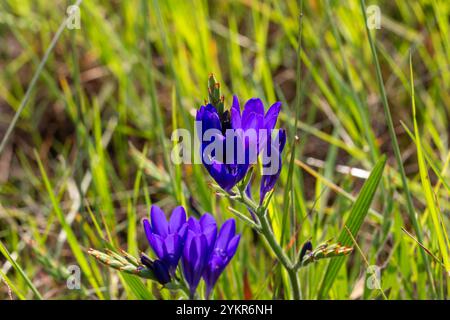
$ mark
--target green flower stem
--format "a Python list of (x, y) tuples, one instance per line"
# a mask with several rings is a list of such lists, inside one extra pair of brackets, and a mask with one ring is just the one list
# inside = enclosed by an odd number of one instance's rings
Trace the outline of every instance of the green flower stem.
[(262, 213), (264, 214), (258, 215), (261, 223), (261, 232), (264, 236), (280, 262), (287, 270), (291, 269), (295, 268), (294, 267), (289, 259), (285, 254), (283, 250), (280, 246), (276, 240), (274, 235), (271, 229), (267, 215), (267, 212)]
[[(230, 197), (231, 198), (237, 200), (245, 205), (248, 209), (253, 211), (256, 215), (257, 220), (254, 224), (254, 228), (265, 237), (270, 247), (276, 256), (278, 260), (286, 270), (288, 273), (292, 288), (293, 299), (298, 301), (301, 297), (300, 285), (298, 280), (297, 273), (298, 268), (296, 266), (287, 256), (277, 241), (275, 236), (272, 230), (268, 215), (267, 209), (263, 206), (259, 206), (244, 193), (244, 188), (237, 188), (235, 195)], [(242, 219), (239, 215), (238, 217)]]
[(297, 275), (297, 271), (294, 269), (289, 269), (287, 270), (291, 284), (293, 295), (293, 300), (300, 300), (301, 298), (300, 284)]
[(169, 283), (164, 285), (163, 287), (169, 290), (174, 291), (179, 290), (181, 291), (189, 297), (190, 300), (195, 299), (195, 296), (191, 297), (191, 294), (189, 289), (186, 283), (182, 280), (177, 280), (173, 279), (173, 281)]
[(259, 219), (261, 224), (261, 228), (260, 233), (265, 237), (271, 248), (277, 257), (280, 262), (288, 273), (291, 284), (293, 295), (294, 300), (300, 300), (300, 288), (295, 267), (290, 260), (286, 255), (281, 247), (275, 238), (275, 236), (272, 232), (267, 214), (267, 211), (263, 211), (262, 214), (258, 214)]

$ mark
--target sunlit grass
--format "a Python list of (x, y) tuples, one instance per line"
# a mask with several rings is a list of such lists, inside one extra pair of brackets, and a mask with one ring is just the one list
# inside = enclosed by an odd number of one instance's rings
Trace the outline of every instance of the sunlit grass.
[[(135, 255), (142, 251), (150, 252), (140, 223), (153, 203), (169, 209), (184, 203), (190, 215), (210, 211), (220, 222), (234, 216), (229, 207), (245, 213), (246, 207), (215, 196), (209, 176), (201, 165), (173, 165), (170, 160), (172, 130), (180, 127), (193, 131), (194, 113), (207, 96), (207, 77), (212, 71), (222, 85), (226, 106), (230, 105), (233, 92), (244, 100), (258, 95), (267, 107), (277, 99), (283, 103), (280, 119), (288, 134), (284, 167), (270, 206), (273, 229), (291, 258), (309, 238), (314, 246), (331, 239), (353, 245), (346, 225), (370, 264), (380, 266), (382, 288), (388, 299), (449, 299), (449, 198), (450, 44), (448, 29), (450, 2), (434, 0), (402, 1), (365, 1), (380, 6), (382, 17), (380, 30), (365, 30), (363, 1), (304, 1), (302, 19), (298, 0), (175, 1), (84, 1), (81, 5), (81, 30), (63, 30), (53, 49), (50, 44), (64, 18), (69, 1), (5, 1), (0, 4), (0, 140), (12, 122), (11, 135), (0, 150), (0, 298), (8, 300), (10, 288), (13, 298), (88, 299), (131, 299), (172, 298), (167, 290), (154, 290), (159, 285), (100, 266), (86, 251), (90, 248), (122, 248)], [(290, 298), (288, 275), (276, 264), (266, 243), (241, 221), (236, 224), (243, 239), (235, 258), (219, 280), (214, 299), (257, 299)], [(324, 259), (299, 270), (299, 277), (303, 299), (383, 299), (381, 291), (367, 288), (367, 264), (357, 249), (351, 255), (331, 263)], [(360, 197), (369, 172), (379, 172), (384, 154), (387, 159), (378, 188), (372, 188), (373, 201), (362, 211)], [(74, 264), (81, 268), (82, 290), (68, 290), (66, 282), (67, 268)], [(339, 164), (368, 174), (363, 177), (338, 170)], [(49, 55), (40, 73), (39, 67), (48, 48)], [(362, 223), (351, 229), (356, 214)]]

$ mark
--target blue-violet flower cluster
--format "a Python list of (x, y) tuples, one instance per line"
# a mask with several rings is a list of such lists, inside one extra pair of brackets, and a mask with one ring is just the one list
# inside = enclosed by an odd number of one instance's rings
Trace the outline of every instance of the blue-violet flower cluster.
[[(262, 164), (263, 170), (260, 188), (260, 204), (262, 203), (266, 195), (274, 186), (280, 174), (281, 168), (281, 156), (286, 140), (286, 134), (284, 129), (280, 129), (274, 137), (272, 136), (281, 108), (281, 102), (275, 102), (265, 114), (263, 102), (257, 98), (249, 99), (245, 104), (242, 113), (237, 96), (233, 96), (232, 108), (221, 113), (210, 103), (202, 107), (197, 111), (196, 120), (202, 123), (200, 133), (202, 161), (208, 172), (221, 188), (228, 192), (246, 176), (252, 164), (256, 163), (257, 157), (262, 154), (265, 159), (272, 159), (271, 163), (264, 160)], [(204, 134), (212, 128), (217, 133), (213, 135), (213, 139), (205, 139)], [(227, 149), (227, 143), (233, 138), (233, 149)], [(274, 170), (268, 170), (274, 160), (278, 163)], [(218, 150), (210, 147), (218, 141), (221, 146)], [(243, 161), (238, 157), (243, 155)], [(227, 158), (227, 153), (232, 155)]]
[(146, 236), (151, 247), (158, 259), (152, 261), (145, 255), (141, 254), (141, 262), (152, 271), (160, 283), (164, 284), (170, 282), (171, 278), (175, 278), (176, 269), (181, 258), (183, 274), (188, 285), (191, 297), (193, 297), (202, 277), (206, 285), (206, 296), (209, 297), (219, 277), (235, 254), (240, 240), (240, 235), (236, 234), (235, 219), (226, 220), (219, 231), (214, 217), (207, 212), (198, 219), (191, 217), (187, 220), (183, 206), (175, 207), (168, 222), (163, 212), (158, 206), (152, 205), (150, 215), (150, 220), (144, 219), (143, 223)]

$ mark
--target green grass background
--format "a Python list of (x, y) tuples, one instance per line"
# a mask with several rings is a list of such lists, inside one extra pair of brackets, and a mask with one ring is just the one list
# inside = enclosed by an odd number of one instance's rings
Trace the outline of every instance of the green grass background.
[[(356, 239), (358, 246), (337, 271), (328, 291), (321, 290), (329, 262), (324, 259), (299, 270), (299, 277), (303, 299), (383, 299), (383, 293), (387, 299), (447, 299), (450, 294), (449, 226), (450, 194), (449, 152), (450, 116), (450, 2), (444, 0), (366, 1), (381, 8), (381, 29), (367, 32), (362, 8), (359, 0), (334, 1), (320, 0), (304, 1), (301, 19), (299, 0), (155, 1), (82, 1), (80, 30), (64, 29), (31, 91), (22, 113), (0, 155), (0, 299), (139, 299), (176, 298), (167, 290), (159, 291), (159, 286), (102, 266), (86, 253), (88, 248), (122, 248), (136, 256), (141, 250), (150, 253), (140, 222), (148, 213), (151, 204), (158, 204), (168, 212), (177, 204), (184, 204), (192, 216), (196, 211), (213, 213), (220, 222), (232, 216), (229, 205), (244, 212), (243, 206), (213, 195), (210, 177), (201, 165), (172, 165), (170, 133), (176, 128), (193, 128), (194, 113), (207, 96), (207, 77), (212, 71), (222, 85), (226, 106), (230, 106), (232, 94), (237, 94), (242, 101), (259, 96), (267, 106), (278, 100), (284, 102), (279, 124), (287, 129), (289, 138), (284, 156), (285, 164), (270, 207), (274, 231), (291, 258), (308, 238), (315, 245), (340, 236), (364, 181), (384, 154), (388, 157), (381, 181)], [(2, 140), (57, 30), (65, 18), (69, 1), (3, 0), (0, 5), (0, 131)], [(253, 299), (290, 298), (288, 278), (275, 261), (266, 243), (240, 220), (237, 229), (244, 235), (237, 254), (218, 282), (214, 299)], [(379, 265), (382, 291), (366, 287), (367, 265)], [(66, 284), (71, 265), (80, 266), (82, 285), (81, 290), (69, 290)]]

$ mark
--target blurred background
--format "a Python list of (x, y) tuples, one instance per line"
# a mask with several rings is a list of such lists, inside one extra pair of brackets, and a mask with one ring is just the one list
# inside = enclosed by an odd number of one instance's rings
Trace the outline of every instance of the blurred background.
[[(401, 172), (394, 156), (395, 143), (390, 137), (360, 1), (303, 0), (303, 17), (298, 0), (83, 1), (78, 8), (67, 10), (73, 1), (3, 0), (0, 4), (0, 139), (3, 139), (28, 90), (29, 98), (0, 154), (0, 298), (91, 299), (167, 299), (173, 297), (167, 290), (158, 291), (158, 285), (107, 269), (86, 254), (87, 248), (121, 247), (136, 256), (141, 250), (150, 253), (140, 222), (148, 213), (151, 204), (158, 204), (168, 212), (182, 202), (192, 215), (210, 211), (221, 221), (233, 216), (227, 207), (244, 208), (214, 195), (207, 172), (201, 165), (173, 165), (170, 161), (172, 129), (193, 127), (195, 112), (207, 97), (207, 77), (212, 72), (221, 84), (227, 108), (236, 93), (242, 103), (253, 96), (263, 99), (266, 109), (277, 100), (283, 103), (279, 126), (287, 128), (288, 138), (283, 170), (271, 206), (272, 224), (285, 249), (292, 255), (309, 238), (315, 246), (329, 239), (336, 239), (364, 181), (382, 154), (388, 157), (383, 179), (357, 239), (360, 248), (348, 257), (327, 297), (333, 299), (380, 299), (380, 291), (365, 284), (371, 276), (377, 276), (388, 299), (448, 298), (450, 282), (442, 264), (448, 245), (449, 216), (450, 52), (450, 2), (443, 0), (367, 1), (372, 32), (405, 174)], [(219, 280), (214, 299), (256, 299), (287, 298), (287, 278), (260, 237), (242, 223), (237, 225), (244, 238), (234, 260)], [(328, 262), (320, 261), (299, 272), (304, 299), (315, 299)], [(414, 134), (410, 69), (410, 53), (415, 82), (416, 117), (419, 135)], [(428, 173), (430, 185), (419, 174), (418, 144)], [(36, 82), (32, 81), (55, 35), (56, 41)], [(295, 134), (298, 138), (291, 176), (288, 167)], [(76, 10), (77, 16), (57, 33), (70, 10)], [(414, 206), (411, 211), (402, 179), (406, 179)], [(71, 289), (66, 279), (80, 279), (80, 289)], [(429, 250), (428, 259), (422, 259), (420, 244)], [(299, 51), (299, 26), (301, 21), (302, 39)], [(369, 265), (376, 266), (376, 272), (367, 272)]]

